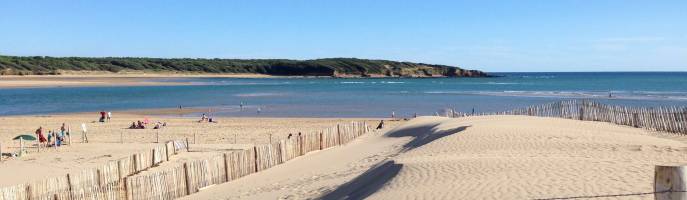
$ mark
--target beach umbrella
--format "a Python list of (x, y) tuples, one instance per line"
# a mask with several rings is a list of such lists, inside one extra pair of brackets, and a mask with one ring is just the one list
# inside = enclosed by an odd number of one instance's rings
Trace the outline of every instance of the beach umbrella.
[(20, 142), (20, 149), (19, 156), (22, 156), (24, 151), (24, 142), (25, 140), (30, 141), (35, 141), (36, 139), (35, 137), (31, 135), (26, 134), (24, 135), (19, 135), (12, 139), (15, 140), (19, 140)]
[(17, 140), (22, 139), (26, 141), (33, 141), (37, 139), (32, 135), (29, 135), (25, 134), (23, 135), (19, 135), (14, 138), (13, 139), (13, 140)]

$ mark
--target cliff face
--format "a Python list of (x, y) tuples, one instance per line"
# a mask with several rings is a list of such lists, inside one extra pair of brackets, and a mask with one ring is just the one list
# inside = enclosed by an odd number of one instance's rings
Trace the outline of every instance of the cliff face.
[(321, 76), (344, 77), (484, 77), (489, 75), (483, 72), (474, 70), (467, 70), (451, 66), (381, 60), (373, 60), (350, 58), (333, 58), (309, 60), (261, 59), (194, 59), (190, 58), (174, 59), (146, 58), (113, 58), (109, 57), (103, 58), (59, 57), (61, 58), (36, 56), (32, 57), (0, 56), (0, 75), (24, 75), (59, 74), (63, 71), (95, 71), (120, 72), (124, 71), (165, 72), (218, 73), (250, 73), (281, 76)]

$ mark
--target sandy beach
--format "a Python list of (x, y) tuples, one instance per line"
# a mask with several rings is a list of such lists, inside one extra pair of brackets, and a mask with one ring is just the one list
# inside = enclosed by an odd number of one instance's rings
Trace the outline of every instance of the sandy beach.
[[(552, 118), (521, 116), (481, 116), (463, 118), (421, 117), (407, 121), (389, 121), (386, 128), (365, 135), (345, 145), (313, 152), (260, 172), (229, 182), (208, 187), (183, 199), (338, 199), (344, 197), (378, 199), (454, 199), (458, 197), (469, 199), (536, 199), (592, 197), (612, 197), (616, 199), (652, 199), (654, 169), (655, 165), (681, 165), (687, 162), (687, 137), (606, 123)], [(250, 148), (254, 145), (282, 139), (290, 133), (314, 131), (353, 121), (366, 120), (375, 126), (379, 119), (254, 118), (218, 118), (219, 123), (198, 123), (197, 119), (154, 114), (171, 114), (168, 110), (115, 112), (113, 121), (104, 123), (96, 122), (97, 113), (82, 113), (53, 115), (0, 117), (3, 128), (0, 133), (3, 152), (17, 152), (18, 143), (9, 139), (20, 133), (31, 134), (38, 125), (56, 130), (63, 121), (76, 133), (72, 137), (74, 145), (38, 152), (31, 142), (27, 144), (29, 154), (18, 158), (5, 157), (0, 167), (0, 186), (9, 186), (92, 168), (107, 162), (161, 145), (157, 141), (190, 139), (191, 151), (178, 154), (160, 165), (141, 173), (154, 172), (194, 160), (205, 159), (225, 152)], [(147, 118), (153, 122), (167, 122), (168, 126), (161, 129), (125, 129), (131, 122)], [(80, 143), (79, 127), (81, 122), (88, 126), (90, 143)]]
[[(20, 116), (0, 116), (0, 144), (4, 155), (0, 167), (0, 187), (13, 185), (54, 176), (60, 176), (100, 165), (107, 162), (161, 145), (164, 141), (188, 139), (193, 151), (175, 156), (174, 161), (181, 161), (209, 155), (213, 152), (220, 152), (246, 148), (258, 144), (281, 140), (291, 134), (311, 132), (334, 126), (338, 123), (346, 123), (363, 119), (339, 118), (214, 118), (219, 123), (198, 122), (198, 117), (176, 117), (169, 110), (162, 109), (158, 110), (143, 110), (114, 112), (112, 121), (104, 123), (97, 122), (98, 113), (84, 113)], [(18, 158), (10, 158), (8, 154), (19, 152), (19, 142), (10, 139), (20, 134), (32, 135), (39, 126), (45, 127), (46, 135), (48, 130), (58, 130), (63, 122), (72, 129), (72, 144), (58, 148), (42, 149), (39, 154), (35, 141), (26, 141), (27, 154)], [(152, 129), (152, 125), (145, 129), (128, 129), (132, 122), (147, 119), (152, 123), (160, 121), (168, 124), (161, 129)], [(89, 143), (82, 143), (81, 123), (87, 125)], [(183, 109), (192, 113), (194, 109)], [(370, 120), (375, 124), (378, 120)]]
[(347, 145), (303, 156), (265, 171), (230, 182), (214, 186), (202, 192), (188, 196), (184, 199), (305, 199), (312, 198), (335, 199), (343, 198), (398, 199), (534, 199), (561, 198), (604, 197), (612, 199), (653, 199), (653, 194), (640, 194), (653, 192), (654, 165), (679, 165), (687, 162), (687, 148), (684, 137), (606, 123), (549, 118), (518, 116), (483, 116), (453, 119), (438, 117), (422, 117), (414, 119), (391, 130), (385, 130), (364, 136)]
[(196, 73), (172, 73), (156, 72), (148, 73), (140, 72), (118, 73), (78, 71), (64, 73), (60, 75), (26, 75), (22, 76), (14, 75), (6, 75), (0, 76), (0, 88), (29, 88), (52, 87), (82, 87), (87, 86), (91, 87), (96, 86), (152, 86), (175, 85), (193, 85), (194, 83), (179, 81), (173, 79), (184, 78), (269, 78), (273, 76), (258, 74), (218, 74)]

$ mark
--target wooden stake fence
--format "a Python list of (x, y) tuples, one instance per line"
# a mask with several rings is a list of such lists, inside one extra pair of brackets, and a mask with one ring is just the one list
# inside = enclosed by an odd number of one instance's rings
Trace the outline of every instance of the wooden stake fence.
[(110, 162), (96, 168), (83, 170), (82, 172), (63, 176), (50, 178), (25, 184), (21, 184), (4, 188), (0, 188), (0, 200), (20, 200), (24, 199), (37, 200), (82, 200), (91, 199), (120, 200), (127, 199), (127, 195), (132, 193), (127, 188), (133, 189), (133, 186), (126, 187), (125, 180), (132, 175), (149, 168), (168, 159), (167, 146), (171, 146), (172, 152), (171, 156), (177, 151), (186, 147), (181, 146), (176, 148), (173, 144), (182, 142), (174, 141), (176, 142), (169, 142), (163, 147), (159, 147)]
[(167, 160), (178, 151), (188, 148), (188, 144), (183, 141), (171, 141), (162, 146), (110, 162), (98, 168), (86, 170), (77, 174), (68, 174), (63, 177), (58, 177), (30, 183), (0, 188), (0, 200), (28, 199), (33, 200), (80, 200), (85, 199), (125, 200), (173, 199), (195, 193), (210, 185), (219, 184), (270, 168), (312, 151), (319, 150), (347, 143), (371, 130), (365, 122), (355, 122), (348, 124), (344, 124), (318, 132), (300, 135), (274, 143), (258, 145), (250, 149), (220, 154), (207, 159), (188, 162), (159, 171), (139, 175), (135, 175)]
[[(687, 107), (658, 107), (654, 108), (636, 107), (631, 107), (612, 105), (607, 105), (588, 100), (568, 100), (533, 106), (503, 112), (475, 114), (478, 115), (521, 115), (562, 118), (589, 121), (596, 121), (607, 122), (658, 131), (683, 134), (687, 134)], [(464, 113), (453, 114), (457, 117), (470, 116)]]
[[(207, 159), (188, 162), (174, 168), (150, 174), (128, 177), (126, 185), (137, 188), (130, 191), (130, 199), (135, 200), (162, 199), (173, 199), (182, 196), (195, 193), (204, 188), (214, 184), (219, 184), (237, 179), (241, 177), (267, 169), (314, 150), (320, 150), (320, 146), (329, 146), (321, 143), (338, 141), (339, 136), (346, 138), (354, 138), (364, 134), (370, 130), (366, 122), (347, 124), (320, 132), (308, 134), (303, 134), (299, 137), (282, 140), (276, 143), (257, 145), (250, 149), (225, 153), (220, 156), (214, 156)], [(321, 140), (323, 136), (330, 139)], [(166, 195), (162, 194), (173, 193)]]

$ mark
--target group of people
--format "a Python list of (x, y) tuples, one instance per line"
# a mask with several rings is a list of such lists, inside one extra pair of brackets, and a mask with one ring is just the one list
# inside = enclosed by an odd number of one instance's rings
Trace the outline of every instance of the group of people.
[[(140, 120), (136, 122), (132, 122), (131, 127), (130, 125), (129, 129), (145, 129), (147, 124), (148, 124), (147, 120), (145, 121), (140, 121)], [(153, 128), (154, 129), (160, 129), (163, 127), (167, 126), (167, 123), (165, 122), (156, 122)]]
[(145, 129), (145, 123), (141, 122), (143, 121), (138, 120), (137, 122), (132, 122), (131, 127), (130, 125), (129, 129)]
[(42, 126), (38, 128), (35, 132), (36, 135), (39, 141), (39, 145), (45, 144), (47, 148), (48, 147), (55, 145), (56, 146), (60, 146), (64, 143), (65, 139), (65, 137), (69, 136), (71, 131), (69, 127), (64, 123), (62, 123), (62, 125), (59, 130), (48, 130), (47, 134), (47, 138), (46, 138), (44, 130)]
[(201, 119), (197, 122), (201, 123), (199, 122), (209, 122), (216, 123), (218, 122), (204, 113), (201, 115)]
[(112, 113), (108, 111), (109, 112), (102, 111), (98, 114), (100, 114), (99, 122), (104, 122), (108, 121), (108, 122), (110, 121), (112, 117)]

